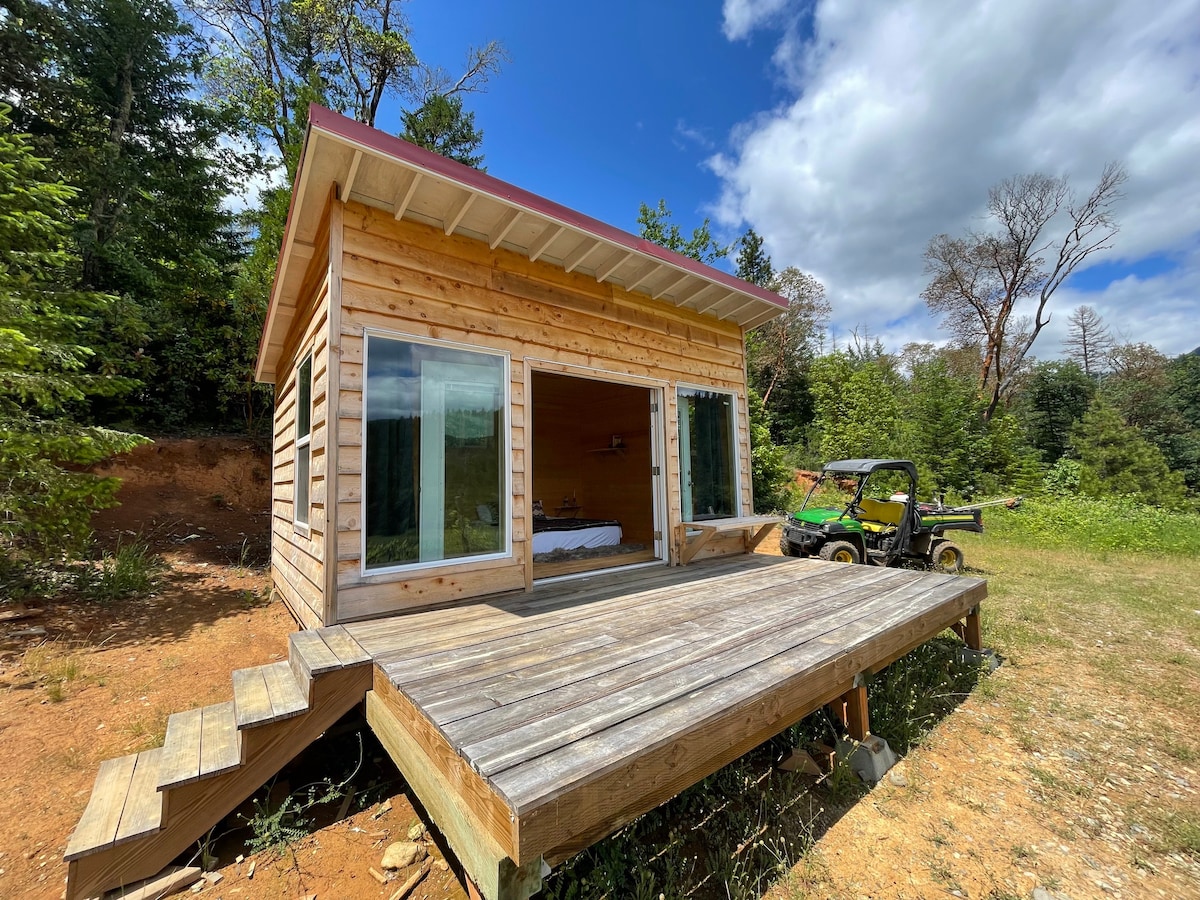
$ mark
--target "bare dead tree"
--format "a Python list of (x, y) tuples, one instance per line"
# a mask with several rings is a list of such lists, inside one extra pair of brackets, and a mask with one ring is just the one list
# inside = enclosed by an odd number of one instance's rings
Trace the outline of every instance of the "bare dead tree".
[(1090, 305), (1081, 305), (1072, 311), (1068, 319), (1068, 333), (1063, 343), (1066, 348), (1068, 357), (1079, 363), (1087, 375), (1092, 376), (1101, 372), (1108, 354), (1114, 348), (1114, 341), (1107, 326), (1098, 312)]
[[(1034, 174), (1009, 177), (989, 190), (987, 209), (996, 226), (992, 231), (969, 231), (959, 238), (940, 233), (931, 240), (925, 252), (926, 272), (932, 278), (922, 295), (930, 309), (942, 315), (943, 325), (964, 343), (979, 342), (984, 349), (980, 375), (981, 390), (991, 394), (984, 416), (990, 420), (1001, 400), (1009, 395), (1016, 375), (1042, 329), (1050, 322), (1049, 301), (1057, 289), (1090, 255), (1108, 248), (1119, 227), (1111, 211), (1127, 175), (1121, 163), (1109, 162), (1091, 193), (1081, 200), (1069, 187), (1068, 178)], [(1024, 328), (1020, 328), (1015, 308), (1024, 300), (1034, 308)]]

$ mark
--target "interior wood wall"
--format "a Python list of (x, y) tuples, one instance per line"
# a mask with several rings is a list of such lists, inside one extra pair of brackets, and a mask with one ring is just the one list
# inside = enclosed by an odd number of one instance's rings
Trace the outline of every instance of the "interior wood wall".
[[(345, 205), (340, 279), (342, 302), (338, 332), (340, 385), (337, 395), (337, 607), (329, 617), (343, 622), (528, 586), (532, 577), (528, 548), (529, 510), (527, 454), (531, 441), (527, 410), (526, 368), (567, 373), (600, 370), (665, 388), (669, 528), (680, 521), (674, 384), (678, 381), (736, 392), (738, 399), (738, 443), (742, 514), (751, 513), (748, 422), (746, 416), (743, 342), (740, 327), (666, 305), (501, 249), (490, 251), (485, 243), (391, 216), (386, 212), (353, 202)], [(362, 446), (363, 336), (366, 329), (452, 341), (511, 354), (512, 514), (513, 556), (511, 560), (449, 563), (443, 567), (392, 574), (362, 574)]]
[[(576, 497), (581, 517), (615, 519), (622, 523), (624, 542), (649, 544), (653, 539), (653, 498), (651, 480), (650, 418), (648, 389), (625, 385), (615, 385), (578, 377), (565, 377), (535, 373), (532, 379), (533, 454), (532, 499), (542, 499), (547, 514), (553, 516), (566, 497)], [(623, 447), (615, 450), (610, 447), (613, 434), (621, 435)]]

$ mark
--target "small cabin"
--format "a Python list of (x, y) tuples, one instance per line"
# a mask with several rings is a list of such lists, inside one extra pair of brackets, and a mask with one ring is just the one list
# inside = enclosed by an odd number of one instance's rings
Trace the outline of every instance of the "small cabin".
[(631, 566), (667, 566), (748, 549), (754, 530), (744, 333), (783, 312), (787, 302), (777, 295), (492, 177), (314, 105), (299, 167), (257, 363), (256, 378), (275, 385), (272, 528), (273, 584), (303, 627), (314, 627), (384, 616), (500, 592), (531, 590), (535, 582)]

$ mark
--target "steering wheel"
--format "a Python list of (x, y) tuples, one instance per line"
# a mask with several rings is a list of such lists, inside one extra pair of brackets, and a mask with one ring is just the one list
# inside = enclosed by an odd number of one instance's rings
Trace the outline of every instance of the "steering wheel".
[(848, 506), (848, 511), (853, 518), (858, 518), (866, 515), (865, 509), (853, 503)]

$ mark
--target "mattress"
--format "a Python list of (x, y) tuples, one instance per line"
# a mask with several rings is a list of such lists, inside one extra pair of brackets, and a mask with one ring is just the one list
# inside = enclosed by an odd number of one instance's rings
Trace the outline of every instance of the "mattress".
[(622, 530), (619, 521), (572, 518), (534, 517), (533, 522), (533, 551), (535, 555), (560, 550), (570, 550), (620, 545), (622, 538)]

